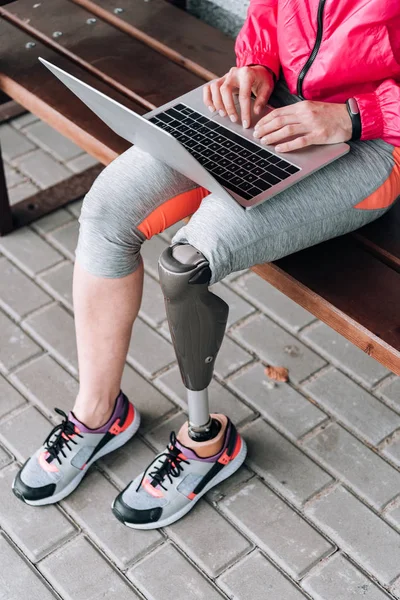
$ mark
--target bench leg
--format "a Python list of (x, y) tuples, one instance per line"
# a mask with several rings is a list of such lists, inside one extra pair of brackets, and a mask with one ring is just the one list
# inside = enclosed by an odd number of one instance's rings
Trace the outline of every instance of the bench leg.
[(6, 235), (6, 234), (11, 232), (13, 228), (13, 221), (5, 177), (4, 166), (3, 160), (0, 147), (0, 236)]

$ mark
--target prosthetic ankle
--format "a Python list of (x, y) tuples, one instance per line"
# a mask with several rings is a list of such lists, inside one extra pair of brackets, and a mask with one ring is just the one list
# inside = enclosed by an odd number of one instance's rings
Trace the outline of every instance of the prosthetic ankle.
[(208, 387), (211, 381), (216, 357), (222, 342), (226, 327), (229, 309), (226, 303), (208, 289), (211, 273), (208, 261), (197, 249), (188, 244), (179, 244), (166, 249), (160, 257), (159, 268), (161, 286), (164, 294), (167, 315), (172, 338), (182, 378), (187, 391), (189, 415), (189, 425), (188, 434), (193, 441), (203, 442), (215, 438), (221, 430), (221, 421), (209, 416)]

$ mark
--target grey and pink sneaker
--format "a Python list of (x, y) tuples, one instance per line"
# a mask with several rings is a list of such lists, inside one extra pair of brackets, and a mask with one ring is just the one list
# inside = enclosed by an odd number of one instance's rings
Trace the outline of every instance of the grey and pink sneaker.
[(130, 483), (125, 490), (118, 495), (111, 507), (117, 519), (129, 527), (137, 529), (153, 529), (168, 526), (187, 514), (195, 505), (197, 501), (213, 487), (233, 474), (242, 464), (245, 459), (247, 451), (245, 442), (229, 419), (228, 419), (223, 448), (217, 455), (207, 458), (200, 458), (193, 450), (186, 447), (178, 441), (174, 432), (171, 433), (170, 442), (165, 452), (158, 454), (143, 474)]
[(18, 473), (13, 483), (13, 490), (15, 495), (27, 504), (38, 506), (55, 503), (63, 499), (75, 490), (91, 465), (101, 457), (115, 450), (125, 444), (138, 430), (140, 423), (140, 414), (121, 391), (116, 400), (113, 414), (105, 425), (98, 429), (92, 430), (77, 420), (72, 412), (68, 415), (59, 409), (55, 409), (57, 413), (64, 417), (63, 421), (52, 430), (42, 446), (36, 452), (24, 465)]

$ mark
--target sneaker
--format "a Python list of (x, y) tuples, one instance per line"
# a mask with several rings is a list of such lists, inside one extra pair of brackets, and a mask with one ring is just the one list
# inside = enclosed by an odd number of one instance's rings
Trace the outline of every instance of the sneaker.
[(111, 507), (117, 519), (129, 527), (137, 529), (153, 529), (168, 526), (187, 514), (195, 505), (197, 501), (213, 487), (232, 475), (242, 464), (246, 456), (247, 450), (245, 442), (238, 433), (234, 425), (228, 420), (223, 448), (218, 454), (207, 458), (200, 458), (193, 450), (186, 447), (178, 441), (174, 432), (171, 433), (170, 442), (165, 452), (158, 454), (143, 474), (130, 483), (125, 490), (118, 495)]
[(52, 430), (42, 446), (24, 465), (17, 475), (12, 486), (15, 495), (27, 504), (36, 506), (56, 503), (70, 494), (79, 484), (91, 465), (101, 457), (115, 450), (126, 443), (136, 432), (140, 424), (140, 416), (126, 396), (121, 392), (117, 398), (112, 416), (104, 426), (98, 429), (90, 429), (78, 421), (72, 412), (68, 416), (61, 409), (55, 409), (57, 413), (64, 417), (63, 421)]

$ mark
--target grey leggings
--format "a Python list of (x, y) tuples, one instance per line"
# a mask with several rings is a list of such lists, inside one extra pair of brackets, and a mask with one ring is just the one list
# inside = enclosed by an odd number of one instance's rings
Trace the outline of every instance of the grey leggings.
[[(374, 220), (386, 212), (390, 206), (375, 209), (355, 208), (360, 203), (380, 188), (388, 191), (392, 198), (386, 198), (386, 204), (392, 204), (400, 194), (400, 183), (393, 175), (394, 159), (392, 146), (380, 140), (351, 143), (349, 154), (298, 183), (270, 200), (249, 211), (245, 211), (233, 201), (229, 202), (211, 194), (205, 197), (189, 223), (180, 229), (172, 242), (190, 243), (209, 260), (213, 284), (232, 272), (247, 268), (256, 264), (275, 260), (304, 248), (352, 231)], [(168, 212), (169, 199), (190, 190), (202, 190), (189, 179), (134, 146), (120, 156), (102, 172), (85, 198), (80, 219), (80, 232), (77, 254), (78, 261), (90, 274), (107, 278), (120, 278), (134, 272), (139, 265), (141, 244), (147, 239), (140, 227), (153, 211), (163, 204)], [(382, 187), (389, 178), (390, 184)], [(187, 214), (192, 212), (188, 207)]]

